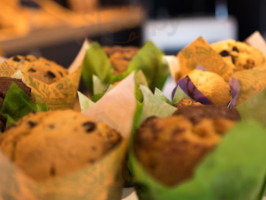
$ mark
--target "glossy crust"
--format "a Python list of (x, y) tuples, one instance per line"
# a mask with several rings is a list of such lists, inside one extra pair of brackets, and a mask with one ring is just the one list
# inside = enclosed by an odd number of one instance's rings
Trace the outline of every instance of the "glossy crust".
[(251, 69), (261, 64), (266, 60), (260, 50), (252, 47), (243, 42), (239, 42), (232, 40), (227, 40), (219, 42), (218, 42), (211, 45), (211, 47), (215, 50), (223, 57), (224, 61), (236, 71), (241, 70), (247, 69)]
[(121, 142), (121, 135), (106, 125), (101, 123), (97, 123), (81, 114), (70, 110), (66, 110), (64, 111), (51, 111), (28, 115), (18, 122), (1, 136), (0, 142), (0, 146), (4, 154), (8, 157), (21, 169), (29, 176), (35, 180), (40, 181), (55, 177), (62, 176), (84, 167), (92, 164), (104, 156), (109, 151)]

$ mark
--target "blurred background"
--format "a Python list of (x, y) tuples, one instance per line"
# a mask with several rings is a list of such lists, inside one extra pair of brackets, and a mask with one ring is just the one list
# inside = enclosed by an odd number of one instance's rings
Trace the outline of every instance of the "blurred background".
[(230, 38), (243, 40), (256, 30), (260, 31), (265, 38), (266, 34), (266, 0), (182, 0), (84, 0), (0, 0), (1, 13), (0, 14), (0, 54), (8, 57), (18, 54), (33, 54), (37, 56), (42, 56), (55, 61), (64, 66), (68, 67), (74, 58), (85, 38), (98, 41), (103, 45), (125, 45), (141, 46), (146, 40), (151, 40), (161, 48), (165, 53), (176, 55), (179, 50), (183, 48), (194, 40), (199, 36), (203, 36), (208, 42), (213, 42)]

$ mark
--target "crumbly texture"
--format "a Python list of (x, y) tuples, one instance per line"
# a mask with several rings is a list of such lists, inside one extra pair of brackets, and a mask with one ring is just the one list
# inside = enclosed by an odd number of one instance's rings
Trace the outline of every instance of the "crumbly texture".
[(260, 50), (252, 47), (247, 44), (242, 42), (238, 42), (230, 39), (212, 44), (211, 47), (219, 53), (227, 64), (232, 67), (235, 71), (249, 69), (251, 69), (262, 64), (265, 60), (264, 56)]
[(12, 162), (25, 172), (30, 177), (37, 181), (42, 181), (51, 178), (65, 175), (81, 168), (92, 164), (104, 156), (109, 151), (118, 145), (121, 140), (120, 134), (106, 125), (101, 123), (97, 123), (80, 113), (70, 110), (63, 111), (51, 111), (28, 115), (8, 129), (0, 138), (0, 145), (1, 149), (6, 156), (12, 160)]
[(11, 65), (25, 73), (47, 84), (51, 84), (59, 80), (63, 77), (65, 77), (68, 73), (68, 71), (61, 66), (52, 61), (50, 61), (46, 59), (41, 57), (37, 58), (31, 55), (23, 56), (18, 56), (20, 55), (12, 57), (5, 62), (10, 65)]
[(111, 47), (103, 47), (103, 48), (110, 60), (114, 69), (114, 74), (120, 74), (126, 71), (129, 64), (132, 59), (136, 54), (138, 52), (139, 48), (131, 46), (127, 47), (118, 46), (115, 46)]
[[(4, 101), (5, 96), (8, 91), (10, 87), (13, 82), (17, 84), (29, 97), (33, 98), (33, 96), (31, 96), (31, 89), (24, 84), (21, 80), (8, 77), (0, 77), (0, 109)], [(0, 131), (4, 131), (6, 124), (6, 119), (2, 116), (0, 116)]]
[(205, 96), (213, 103), (217, 105), (225, 106), (226, 105), (232, 100), (232, 98), (229, 85), (222, 77), (215, 73), (206, 71), (198, 70), (192, 70), (188, 75), (191, 80), (198, 90)]
[[(162, 183), (168, 186), (174, 186), (183, 182), (192, 177), (196, 167), (208, 153), (212, 151), (222, 138), (223, 135), (234, 125), (235, 121), (219, 116), (213, 118), (204, 116), (196, 123), (192, 121), (188, 118), (182, 115), (175, 115), (165, 118), (150, 117), (146, 120), (137, 131), (134, 142), (134, 150), (137, 157), (142, 166), (155, 178)], [(198, 108), (204, 109), (204, 106), (193, 106)]]

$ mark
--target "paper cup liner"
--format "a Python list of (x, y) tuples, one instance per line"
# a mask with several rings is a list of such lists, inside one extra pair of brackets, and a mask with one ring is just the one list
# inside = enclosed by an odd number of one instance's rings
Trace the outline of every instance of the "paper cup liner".
[[(93, 119), (106, 124), (120, 132), (123, 138), (122, 142), (114, 149), (106, 154), (103, 158), (95, 162), (94, 164), (85, 166), (79, 170), (64, 176), (39, 182), (33, 180), (28, 177), (19, 169), (8, 160), (2, 153), (0, 148), (0, 199), (11, 199), (18, 200), (22, 199), (37, 200), (43, 199), (66, 200), (82, 200), (86, 199), (95, 200), (105, 200), (109, 199), (116, 200), (120, 200), (123, 186), (122, 169), (123, 164), (127, 150), (136, 106), (135, 93), (135, 87), (134, 76), (132, 73), (116, 87), (105, 95), (96, 103), (82, 113)], [(120, 106), (122, 101), (125, 106)], [(109, 112), (111, 108), (113, 112)]]
[[(234, 72), (232, 68), (227, 65), (223, 60), (221, 56), (201, 37), (197, 39), (178, 53), (176, 62), (175, 67), (172, 66), (171, 68), (177, 68), (170, 70), (172, 76), (175, 81), (182, 78), (192, 70), (193, 70), (200, 65), (209, 71), (214, 72), (220, 75), (225, 81), (230, 82), (234, 76), (238, 81), (240, 85), (240, 91), (236, 101), (236, 106), (249, 98), (266, 87), (266, 62), (261, 65), (248, 70), (245, 70)], [(246, 43), (253, 47), (258, 48), (262, 52), (266, 60), (266, 44), (262, 36), (257, 32), (256, 32), (246, 39)]]
[[(51, 84), (47, 84), (34, 78), (30, 76), (25, 73), (20, 73), (21, 77), (20, 77), (25, 83), (27, 85), (31, 88), (34, 95), (42, 101), (48, 104), (50, 110), (65, 109), (72, 109), (74, 106), (76, 98), (76, 94), (78, 89), (81, 73), (81, 63), (84, 57), (87, 43), (87, 41), (85, 41), (79, 53), (72, 64), (68, 69), (69, 73), (68, 75), (55, 82)], [(0, 76), (5, 77), (12, 77), (16, 73), (18, 69), (4, 62), (0, 66)]]

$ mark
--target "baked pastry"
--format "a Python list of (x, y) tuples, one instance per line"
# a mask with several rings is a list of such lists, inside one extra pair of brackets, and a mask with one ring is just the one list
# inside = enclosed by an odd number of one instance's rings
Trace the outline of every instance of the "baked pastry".
[(147, 119), (140, 127), (137, 131), (134, 142), (134, 151), (137, 158), (143, 167), (147, 170), (149, 174), (162, 183), (168, 186), (174, 186), (192, 177), (196, 167), (208, 153), (212, 151), (222, 138), (223, 135), (234, 125), (235, 121), (239, 119), (239, 115), (235, 115), (236, 111), (213, 105), (209, 105), (205, 106), (190, 106), (184, 107), (185, 109), (189, 108), (189, 112), (183, 112), (175, 113), (175, 115), (165, 118), (152, 117)]
[(118, 46), (115, 46), (111, 47), (103, 47), (103, 49), (106, 53), (110, 60), (114, 69), (114, 74), (118, 74), (118, 75), (126, 71), (129, 64), (132, 59), (136, 54), (138, 52), (139, 48), (131, 46), (127, 47)]
[[(4, 101), (5, 96), (10, 87), (12, 83), (13, 82), (17, 84), (27, 95), (31, 97), (31, 89), (24, 84), (21, 80), (8, 77), (0, 77), (0, 108), (1, 108)], [(0, 131), (4, 131), (6, 124), (6, 119), (2, 116), (0, 114)]]
[(65, 175), (87, 165), (90, 165), (103, 157), (108, 152), (121, 142), (121, 137), (119, 133), (102, 123), (97, 123), (80, 113), (70, 110), (66, 110), (62, 111), (51, 111), (33, 114), (29, 114), (15, 124), (1, 136), (0, 145), (2, 152), (16, 165), (26, 173), (30, 177), (37, 181), (42, 181), (51, 178)]
[(205, 96), (214, 104), (224, 106), (228, 104), (232, 99), (232, 97), (229, 84), (221, 77), (217, 74), (212, 72), (199, 70), (195, 70), (191, 71), (188, 75), (188, 76), (193, 83), (200, 92)]
[(31, 55), (23, 56), (18, 56), (20, 55), (9, 58), (7, 61), (3, 62), (14, 67), (18, 70), (20, 70), (25, 73), (47, 84), (51, 84), (57, 81), (68, 74), (68, 71), (61, 66), (52, 61), (50, 61), (44, 58), (37, 58)]
[(230, 66), (235, 70), (237, 70), (250, 69), (260, 65), (261, 64), (265, 61), (265, 59), (262, 53), (259, 49), (254, 48), (245, 43), (241, 42), (238, 42), (230, 39), (212, 44), (211, 47), (221, 55), (226, 63)]

